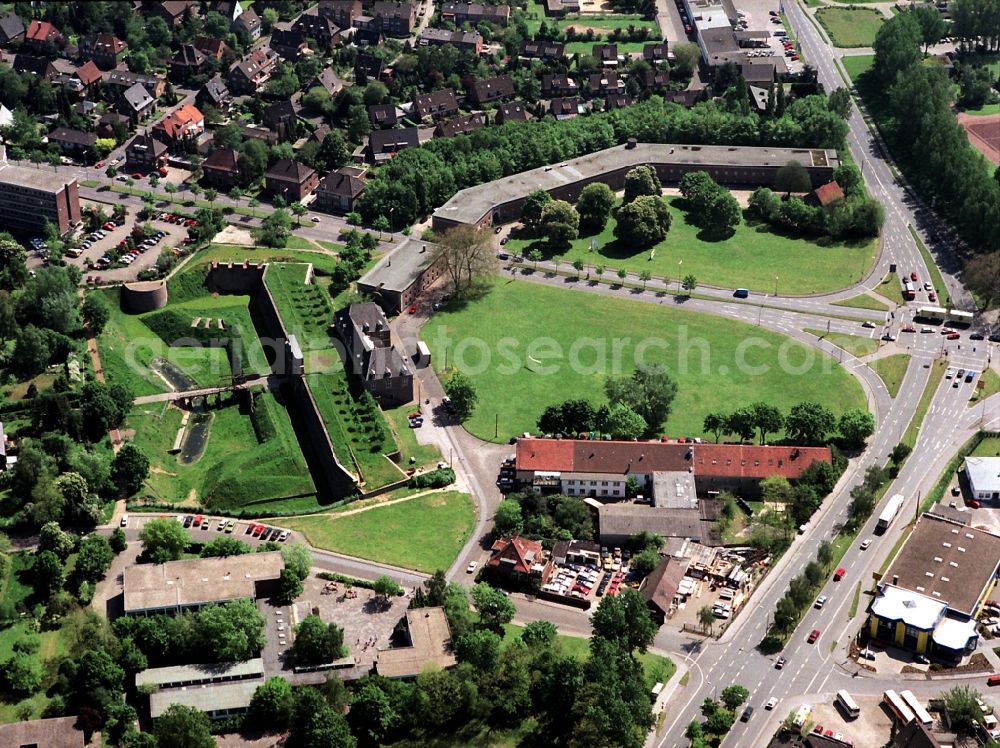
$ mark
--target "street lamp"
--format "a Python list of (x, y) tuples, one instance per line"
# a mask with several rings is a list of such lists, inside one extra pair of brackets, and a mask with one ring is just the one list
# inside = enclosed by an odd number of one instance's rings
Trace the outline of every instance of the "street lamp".
[(390, 234), (394, 233), (394, 221), (393, 219), (394, 207), (391, 207), (389, 211), (390, 229)]
[(777, 296), (778, 294), (778, 283), (779, 277), (775, 275), (775, 288), (774, 295)]
[(677, 291), (678, 295), (680, 294), (681, 278), (681, 267), (683, 260), (678, 260), (678, 277), (677, 284), (678, 282)]

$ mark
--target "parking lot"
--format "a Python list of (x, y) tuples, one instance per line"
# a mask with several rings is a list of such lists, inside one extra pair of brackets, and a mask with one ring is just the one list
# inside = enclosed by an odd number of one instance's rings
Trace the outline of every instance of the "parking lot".
[(555, 572), (541, 589), (547, 592), (583, 600), (588, 599), (596, 605), (604, 595), (615, 595), (627, 586), (638, 587), (638, 581), (632, 579), (628, 565), (630, 551), (618, 549), (602, 549), (601, 562), (556, 564)]
[[(302, 542), (301, 538), (287, 530), (271, 525), (264, 525), (255, 521), (236, 520), (199, 514), (163, 514), (135, 516), (124, 515), (127, 520), (125, 527), (138, 531), (150, 520), (175, 517), (179, 520), (190, 533), (193, 541), (206, 542), (217, 536), (228, 535), (248, 544), (254, 548), (262, 542), (272, 541), (284, 543), (289, 542)], [(265, 529), (269, 530), (268, 537), (262, 539)]]

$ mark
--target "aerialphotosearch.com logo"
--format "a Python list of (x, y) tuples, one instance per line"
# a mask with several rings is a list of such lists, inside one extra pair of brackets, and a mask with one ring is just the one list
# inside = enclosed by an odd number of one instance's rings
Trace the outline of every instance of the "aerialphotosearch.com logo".
[(663, 364), (670, 372), (683, 376), (726, 376), (735, 372), (748, 377), (762, 377), (777, 370), (790, 376), (811, 376), (832, 371), (836, 365), (835, 360), (814, 348), (786, 337), (779, 343), (766, 337), (749, 335), (723, 351), (713, 351), (713, 344), (703, 337), (690, 335), (687, 325), (679, 325), (670, 339), (655, 334), (642, 337), (578, 336), (568, 343), (549, 336), (539, 336), (526, 341), (509, 335), (491, 342), (475, 336), (453, 337), (445, 327), (439, 327), (434, 337), (427, 341), (436, 354), (444, 357), (444, 366), (474, 377), (492, 371), (501, 376), (514, 376), (524, 368), (540, 376), (557, 376), (568, 371), (581, 376), (617, 377), (630, 373), (638, 365)]

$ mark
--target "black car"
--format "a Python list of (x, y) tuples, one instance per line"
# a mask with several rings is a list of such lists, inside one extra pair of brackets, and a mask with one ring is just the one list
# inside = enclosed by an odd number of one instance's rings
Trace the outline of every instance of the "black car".
[(271, 533), (273, 528), (265, 527), (261, 533), (259, 537), (259, 541), (266, 541)]
[(1000, 334), (996, 334), (988, 336), (988, 340), (992, 342), (1000, 342)]
[(185, 515), (183, 522), (183, 528), (189, 528), (193, 521), (193, 515)]
[(752, 706), (747, 706), (743, 712), (740, 718), (742, 722), (748, 722), (750, 719), (754, 711)]
[(985, 336), (982, 333), (976, 332), (969, 335), (970, 340), (980, 341), (984, 340)]

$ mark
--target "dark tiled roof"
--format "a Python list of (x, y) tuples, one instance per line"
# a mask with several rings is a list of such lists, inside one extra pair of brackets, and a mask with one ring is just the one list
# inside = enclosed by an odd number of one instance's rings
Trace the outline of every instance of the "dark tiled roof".
[(272, 179), (295, 182), (297, 184), (301, 184), (307, 180), (315, 171), (309, 167), (296, 161), (286, 159), (280, 159), (266, 172), (265, 179)]
[(205, 160), (202, 165), (202, 169), (213, 169), (233, 173), (238, 171), (238, 166), (239, 154), (234, 150), (227, 148), (216, 148)]
[(486, 124), (482, 114), (474, 114), (463, 116), (441, 123), (437, 128), (437, 134), (443, 137), (453, 137), (459, 135), (467, 134), (481, 128)]
[(97, 138), (95, 134), (89, 133), (74, 129), (61, 127), (52, 131), (49, 135), (50, 141), (66, 143), (84, 147), (94, 147)]
[(24, 33), (25, 29), (23, 23), (18, 15), (14, 13), (10, 13), (0, 17), (0, 30), (7, 39), (12, 39)]
[(316, 192), (352, 198), (356, 198), (364, 190), (364, 180), (346, 170), (338, 169), (331, 172), (322, 179)]
[(481, 102), (494, 101), (500, 98), (512, 97), (515, 93), (512, 79), (508, 76), (504, 75), (484, 80), (475, 81), (472, 86), (471, 92), (476, 99)]

